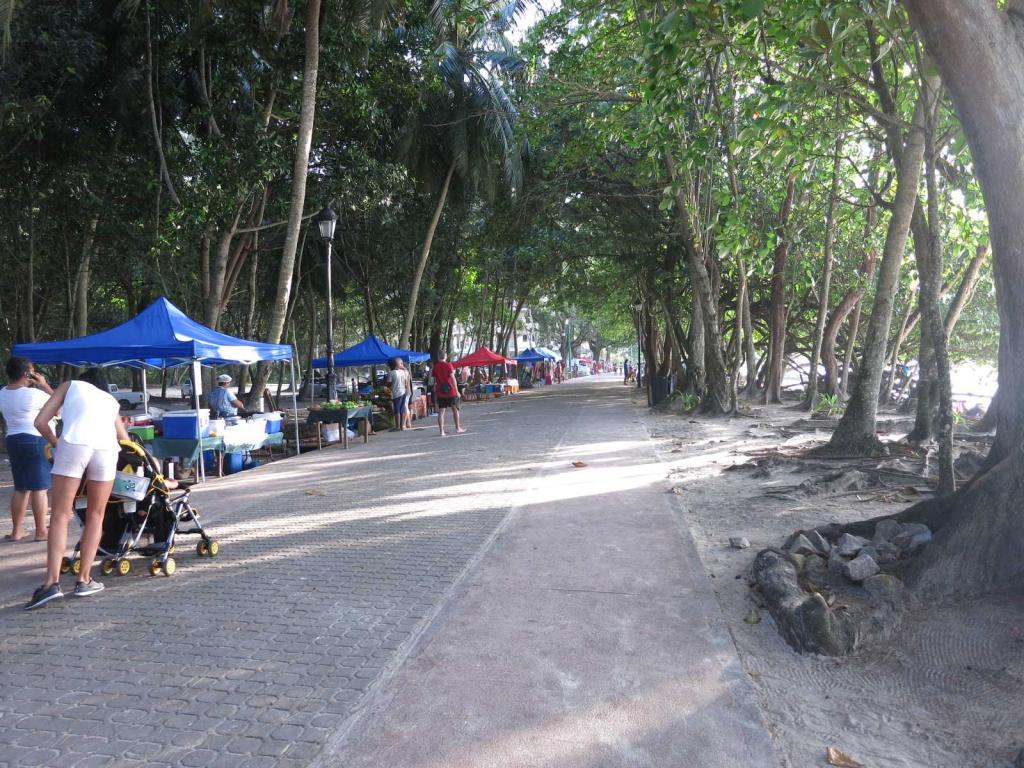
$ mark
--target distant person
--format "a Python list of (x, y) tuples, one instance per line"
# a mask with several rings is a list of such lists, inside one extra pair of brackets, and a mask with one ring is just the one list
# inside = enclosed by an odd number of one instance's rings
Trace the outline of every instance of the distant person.
[(425, 395), (427, 399), (427, 405), (428, 413), (433, 413), (435, 409), (435, 392), (434, 394), (435, 381), (433, 371), (429, 366), (424, 369), (425, 376), (424, 377)]
[(208, 394), (208, 403), (212, 418), (224, 418), (237, 416), (240, 410), (244, 410), (244, 404), (227, 388), (233, 378), (229, 375), (223, 374), (217, 377), (217, 386)]
[(408, 404), (407, 396), (411, 386), (409, 373), (401, 365), (401, 361), (397, 358), (393, 358), (387, 363), (390, 370), (388, 384), (391, 390), (394, 419), (394, 426), (391, 431), (403, 431), (405, 424), (405, 416)]
[[(128, 436), (119, 414), (119, 403), (109, 392), (109, 386), (101, 369), (91, 368), (82, 373), (78, 380), (61, 384), (36, 416), (34, 426), (54, 449), (53, 480), (53, 504), (47, 549), (46, 577), (43, 585), (36, 589), (25, 609), (34, 609), (63, 596), (59, 583), (60, 564), (65, 552), (68, 532), (74, 501), (83, 477), (86, 481), (87, 506), (84, 530), (80, 542), (80, 571), (74, 594), (77, 598), (89, 596), (105, 589), (102, 584), (91, 578), (91, 569), (100, 540), (105, 509), (113, 487), (119, 453), (118, 440), (128, 441)], [(58, 413), (62, 412), (63, 428), (59, 441), (49, 423)]]
[(454, 368), (447, 360), (446, 353), (440, 352), (433, 371), (438, 412), (438, 424), (440, 436), (446, 436), (445, 427), (445, 414), (448, 409), (452, 410), (456, 433), (464, 433), (465, 431), (461, 426), (461, 420), (459, 404), (459, 387)]
[(404, 361), (398, 358), (398, 366), (402, 369), (406, 371), (408, 378), (408, 386), (406, 396), (406, 410), (404, 416), (404, 429), (412, 429), (412, 403), (415, 393), (412, 381), (412, 373), (405, 365)]
[(10, 503), (12, 533), (4, 537), (7, 541), (16, 542), (26, 537), (24, 522), (30, 500), (35, 524), (35, 541), (47, 540), (48, 492), (51, 486), (51, 468), (45, 454), (46, 440), (34, 426), (34, 420), (53, 392), (43, 376), (35, 371), (31, 361), (22, 357), (10, 357), (6, 366), (8, 385), (0, 390), (0, 409), (6, 424), (5, 442), (13, 477), (14, 490)]

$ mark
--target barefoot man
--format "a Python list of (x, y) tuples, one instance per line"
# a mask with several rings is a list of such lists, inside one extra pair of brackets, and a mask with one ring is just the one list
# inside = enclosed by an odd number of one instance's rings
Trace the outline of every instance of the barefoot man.
[(466, 432), (461, 426), (459, 403), (459, 392), (454, 367), (448, 362), (446, 352), (438, 352), (438, 359), (433, 370), (433, 375), (435, 382), (435, 394), (438, 410), (438, 423), (440, 436), (445, 437), (445, 414), (448, 409), (452, 409), (455, 428), (457, 433)]

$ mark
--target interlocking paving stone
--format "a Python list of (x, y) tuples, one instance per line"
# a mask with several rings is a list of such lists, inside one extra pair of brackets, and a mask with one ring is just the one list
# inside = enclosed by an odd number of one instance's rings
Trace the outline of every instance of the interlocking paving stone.
[(193, 538), (182, 539), (175, 555), (179, 569), (173, 578), (149, 576), (145, 559), (136, 559), (128, 577), (100, 577), (109, 589), (87, 600), (69, 597), (31, 613), (20, 608), (42, 576), (42, 550), (31, 568), (6, 572), (9, 560), (0, 561), (0, 766), (275, 766), (306, 766), (363, 701), (368, 690), (401, 655), (453, 585), (496, 530), (583, 406), (570, 388), (553, 388), (511, 401), (497, 400), (468, 405), (464, 410), (470, 433), (441, 440), (432, 426), (285, 461), (213, 482), (193, 495), (222, 551), (216, 559), (197, 557)]

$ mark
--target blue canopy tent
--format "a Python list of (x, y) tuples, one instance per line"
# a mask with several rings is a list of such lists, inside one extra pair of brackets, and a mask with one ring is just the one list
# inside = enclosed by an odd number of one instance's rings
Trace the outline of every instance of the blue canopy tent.
[(249, 364), (257, 362), (290, 360), (293, 354), (291, 345), (265, 343), (245, 340), (215, 331), (191, 319), (165, 298), (161, 297), (134, 318), (105, 331), (64, 341), (15, 345), (13, 353), (40, 363), (65, 364), (80, 366), (119, 366), (164, 368), (199, 362), (209, 365), (230, 364)]
[[(31, 359), (37, 363), (64, 364), (79, 366), (123, 366), (143, 369), (144, 404), (148, 411), (148, 393), (145, 386), (145, 368), (166, 368), (195, 363), (210, 365), (233, 364), (250, 364), (262, 361), (291, 361), (293, 408), (297, 412), (294, 360), (291, 345), (249, 341), (215, 331), (191, 319), (164, 297), (161, 297), (134, 318), (105, 331), (77, 338), (53, 342), (18, 344), (12, 349), (13, 354)], [(194, 387), (194, 403), (198, 410), (198, 387)], [(296, 440), (298, 444), (298, 427), (296, 418)]]
[(553, 361), (554, 359), (553, 355), (547, 354), (544, 353), (535, 348), (529, 348), (515, 358), (518, 362), (527, 363), (533, 363), (547, 361)]
[(561, 354), (555, 351), (542, 347), (536, 347), (536, 351), (542, 354), (548, 355), (548, 359), (558, 362), (562, 360)]
[[(371, 335), (359, 343), (345, 350), (334, 355), (334, 364), (336, 368), (381, 365), (396, 357), (408, 363), (417, 363), (429, 360), (430, 354), (396, 348), (389, 345), (378, 337)], [(327, 357), (313, 359), (312, 368), (327, 368)]]

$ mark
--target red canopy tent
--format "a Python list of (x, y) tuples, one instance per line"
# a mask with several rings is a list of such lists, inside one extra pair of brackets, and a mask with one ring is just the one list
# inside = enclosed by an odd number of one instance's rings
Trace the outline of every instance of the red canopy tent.
[(517, 360), (506, 358), (496, 353), (485, 347), (480, 347), (476, 351), (457, 361), (451, 364), (456, 368), (467, 367), (476, 367), (496, 365), (517, 365)]

